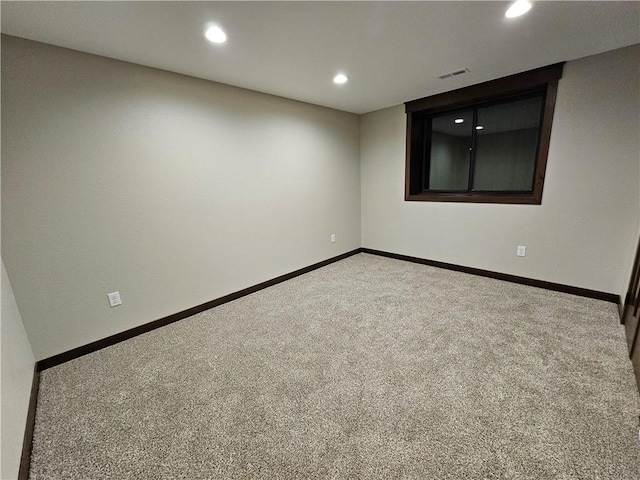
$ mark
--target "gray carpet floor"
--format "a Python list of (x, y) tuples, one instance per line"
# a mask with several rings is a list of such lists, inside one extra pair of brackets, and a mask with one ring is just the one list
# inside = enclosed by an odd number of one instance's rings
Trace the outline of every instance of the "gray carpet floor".
[(359, 254), (313, 272), (43, 372), (39, 394), (30, 479), (296, 479), (300, 478), (525, 479), (640, 479), (640, 444), (637, 433), (639, 398), (615, 304), (364, 254)]

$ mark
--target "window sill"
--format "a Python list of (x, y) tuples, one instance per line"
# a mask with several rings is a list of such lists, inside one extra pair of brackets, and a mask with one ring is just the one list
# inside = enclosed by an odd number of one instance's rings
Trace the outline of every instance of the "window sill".
[(541, 195), (537, 198), (534, 193), (518, 194), (488, 194), (484, 193), (480, 194), (468, 193), (419, 193), (417, 194), (409, 194), (405, 196), (405, 201), (434, 202), (451, 202), (474, 203), (509, 204), (520, 204), (541, 205)]

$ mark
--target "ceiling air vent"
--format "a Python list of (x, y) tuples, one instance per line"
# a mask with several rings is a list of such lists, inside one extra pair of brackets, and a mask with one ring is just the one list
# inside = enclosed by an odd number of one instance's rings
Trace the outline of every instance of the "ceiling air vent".
[(464, 69), (458, 70), (440, 75), (436, 78), (440, 79), (444, 79), (464, 74), (470, 71), (466, 68)]

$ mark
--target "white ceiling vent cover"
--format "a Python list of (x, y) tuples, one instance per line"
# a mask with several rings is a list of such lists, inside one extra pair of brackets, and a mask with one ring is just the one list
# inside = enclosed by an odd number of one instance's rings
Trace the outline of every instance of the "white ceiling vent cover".
[(464, 68), (466, 69), (462, 69), (447, 73), (437, 76), (438, 79), (444, 79), (464, 74), (469, 72), (469, 68)]

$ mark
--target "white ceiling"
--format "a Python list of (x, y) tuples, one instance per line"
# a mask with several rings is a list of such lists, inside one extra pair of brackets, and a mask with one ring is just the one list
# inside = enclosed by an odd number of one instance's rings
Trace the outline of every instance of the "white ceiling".
[[(216, 81), (356, 113), (364, 113), (418, 98), (545, 65), (595, 54), (640, 42), (640, 2), (589, 1), (585, 2), (537, 1), (529, 13), (517, 19), (506, 19), (503, 14), (509, 4), (503, 2), (162, 2), (13, 2), (1, 1), (1, 29), (3, 33)], [(213, 45), (204, 39), (203, 33), (207, 22), (216, 22), (226, 30), (229, 40), (225, 45)], [(335, 86), (331, 77), (343, 70), (351, 79), (345, 86)], [(470, 73), (439, 81), (437, 75), (468, 67)]]

